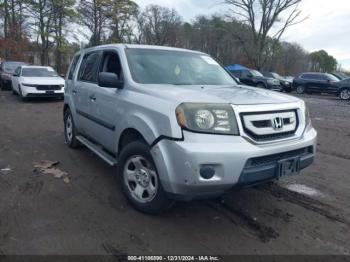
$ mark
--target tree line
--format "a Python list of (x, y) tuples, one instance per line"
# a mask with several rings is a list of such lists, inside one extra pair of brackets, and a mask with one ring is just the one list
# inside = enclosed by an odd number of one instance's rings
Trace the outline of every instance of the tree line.
[(306, 19), (298, 8), (299, 3), (303, 0), (223, 0), (229, 11), (225, 15), (199, 16), (189, 22), (185, 22), (181, 16), (176, 10), (157, 5), (149, 5), (142, 9), (133, 0), (0, 0), (0, 57), (7, 59), (24, 59), (25, 52), (34, 46), (40, 52), (40, 64), (45, 65), (50, 64), (49, 57), (49, 51), (54, 53), (56, 69), (61, 72), (67, 67), (63, 58), (66, 54), (82, 47), (79, 38), (83, 36), (86, 40), (85, 47), (109, 43), (130, 43), (160, 45), (179, 47), (202, 51), (208, 53), (225, 65), (237, 63), (260, 70), (276, 71), (284, 75), (294, 75), (306, 70), (329, 72), (336, 70), (338, 65), (337, 61), (323, 50), (309, 54), (298, 44), (281, 41), (281, 37), (289, 27), (302, 22)]

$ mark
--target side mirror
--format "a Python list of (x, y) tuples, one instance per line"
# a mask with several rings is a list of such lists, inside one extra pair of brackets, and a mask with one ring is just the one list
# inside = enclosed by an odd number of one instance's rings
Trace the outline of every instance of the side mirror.
[(115, 88), (122, 89), (124, 85), (124, 81), (119, 79), (119, 78), (116, 73), (102, 72), (98, 74), (98, 85), (102, 87), (109, 88)]
[(19, 74), (13, 74), (14, 77), (19, 77)]

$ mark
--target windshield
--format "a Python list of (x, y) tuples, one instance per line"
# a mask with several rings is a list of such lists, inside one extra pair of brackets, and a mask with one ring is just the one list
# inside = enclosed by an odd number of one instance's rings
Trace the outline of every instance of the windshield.
[(189, 52), (160, 50), (138, 49), (129, 49), (126, 51), (128, 61), (132, 76), (135, 82), (146, 84), (161, 84), (184, 85), (236, 85), (237, 83), (233, 79), (215, 60), (208, 56)]
[(328, 78), (330, 81), (334, 81), (338, 82), (340, 80), (338, 78), (333, 75), (329, 74), (326, 74)]
[(51, 68), (23, 68), (22, 71), (22, 76), (27, 77), (56, 77), (58, 76), (57, 72), (56, 72)]
[(255, 70), (250, 70), (251, 74), (254, 76), (259, 77), (263, 77), (263, 76), (259, 71)]
[(282, 77), (277, 73), (272, 73), (273, 77), (276, 79), (280, 79), (280, 80), (284, 78)]
[(6, 62), (4, 64), (3, 63), (4, 71), (13, 72), (18, 68), (16, 67), (22, 66), (20, 65), (24, 65), (24, 63), (20, 62)]

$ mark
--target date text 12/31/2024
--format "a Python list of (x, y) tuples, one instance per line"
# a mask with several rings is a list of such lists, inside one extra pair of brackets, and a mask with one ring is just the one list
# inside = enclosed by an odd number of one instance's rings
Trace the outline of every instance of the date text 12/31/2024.
[(187, 262), (196, 261), (220, 261), (220, 258), (216, 256), (205, 256), (207, 255), (199, 256), (176, 256), (169, 255), (171, 256), (129, 256), (127, 257), (128, 261), (189, 261)]

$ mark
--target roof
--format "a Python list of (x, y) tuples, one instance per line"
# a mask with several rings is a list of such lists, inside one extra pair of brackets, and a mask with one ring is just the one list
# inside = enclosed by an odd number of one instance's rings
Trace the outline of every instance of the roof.
[(85, 52), (90, 51), (103, 49), (110, 48), (122, 47), (124, 49), (142, 49), (159, 50), (178, 51), (196, 53), (200, 54), (204, 54), (204, 53), (194, 50), (185, 49), (181, 48), (172, 47), (164, 46), (148, 45), (130, 44), (109, 44), (107, 45), (102, 45), (89, 48), (81, 50), (81, 51)]
[(44, 66), (30, 65), (22, 65), (22, 68), (53, 68), (50, 66)]
[(239, 70), (245, 70), (249, 69), (241, 65), (237, 64), (233, 64), (226, 67), (226, 69), (230, 71)]

